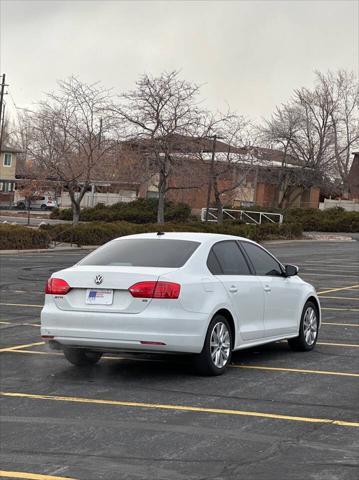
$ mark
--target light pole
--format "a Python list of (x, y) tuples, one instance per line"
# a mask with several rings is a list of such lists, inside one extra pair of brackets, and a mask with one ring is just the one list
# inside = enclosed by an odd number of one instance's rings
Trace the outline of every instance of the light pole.
[(216, 134), (212, 136), (205, 137), (213, 139), (212, 152), (209, 177), (208, 186), (207, 197), (206, 212), (205, 221), (208, 222), (209, 216), (209, 212), (211, 197), (213, 183), (214, 177), (214, 169), (215, 155), (216, 149), (217, 139), (221, 139), (223, 137), (220, 137)]

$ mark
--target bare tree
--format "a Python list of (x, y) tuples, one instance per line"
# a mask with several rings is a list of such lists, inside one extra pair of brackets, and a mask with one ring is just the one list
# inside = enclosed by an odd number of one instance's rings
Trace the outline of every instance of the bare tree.
[(332, 129), (333, 145), (333, 153), (335, 160), (337, 169), (343, 184), (343, 192), (346, 197), (349, 192), (348, 179), (352, 158), (352, 151), (359, 147), (359, 85), (358, 80), (354, 73), (340, 70), (334, 73), (329, 71), (326, 75), (316, 71), (316, 77), (317, 81), (316, 90), (328, 97), (328, 110), (330, 117)]
[(73, 223), (77, 224), (79, 220), (81, 202), (90, 185), (95, 169), (100, 169), (104, 157), (109, 154), (118, 143), (115, 137), (115, 129), (109, 114), (110, 92), (97, 84), (88, 85), (71, 76), (68, 80), (60, 81), (58, 92), (47, 94), (47, 99), (40, 103), (39, 108), (32, 116), (32, 132), (30, 146), (30, 153), (36, 163), (43, 168), (44, 174), (62, 182), (68, 190), (71, 201), (73, 214)]
[[(207, 118), (206, 126), (201, 141), (202, 145), (207, 144), (206, 152), (202, 147), (197, 154), (201, 160), (208, 166), (208, 177), (207, 181), (208, 189), (207, 212), (206, 216), (208, 220), (208, 209), (212, 196), (212, 189), (215, 204), (217, 211), (217, 219), (218, 223), (223, 223), (223, 209), (224, 203), (228, 197), (232, 196), (234, 192), (243, 188), (249, 177), (254, 176), (258, 163), (258, 157), (254, 154), (255, 150), (254, 145), (254, 132), (251, 123), (244, 117), (228, 112), (224, 114), (218, 113)], [(209, 151), (208, 145), (211, 145), (212, 152)]]
[[(300, 184), (305, 190), (320, 184), (320, 178), (335, 178), (339, 173), (344, 186), (344, 191), (348, 190), (348, 177), (351, 161), (351, 151), (359, 140), (358, 99), (358, 84), (354, 75), (344, 71), (339, 71), (334, 74), (330, 72), (326, 75), (316, 72), (316, 83), (313, 89), (303, 88), (296, 90), (289, 102), (277, 108), (270, 120), (266, 121), (262, 129), (262, 137), (270, 146), (274, 146), (283, 152), (282, 165), (278, 182), (281, 193), (278, 206), (283, 206), (288, 199), (293, 199), (293, 192)], [(294, 164), (297, 168), (287, 168)]]
[(158, 206), (157, 219), (158, 223), (164, 223), (164, 210), (166, 194), (172, 188), (182, 188), (171, 184), (171, 177), (180, 153), (185, 152), (188, 146), (186, 141), (182, 142), (181, 138), (194, 135), (198, 128), (201, 113), (196, 101), (200, 86), (180, 79), (177, 70), (167, 73), (163, 73), (157, 77), (153, 77), (146, 74), (141, 76), (136, 83), (136, 88), (130, 92), (122, 94), (120, 98), (120, 103), (113, 108), (114, 115), (127, 125), (127, 141), (135, 144), (141, 152), (144, 159), (143, 166), (158, 188)]

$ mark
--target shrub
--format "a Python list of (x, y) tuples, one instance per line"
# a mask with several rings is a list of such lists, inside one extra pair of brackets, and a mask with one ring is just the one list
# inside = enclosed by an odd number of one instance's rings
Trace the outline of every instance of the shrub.
[(19, 226), (7, 225), (0, 225), (0, 250), (11, 249), (21, 249), (44, 248), (48, 248), (49, 242), (49, 236), (46, 231), (40, 230), (36, 230), (32, 228)]
[[(142, 224), (143, 223), (151, 223), (156, 222), (157, 216), (157, 207), (158, 203), (156, 199), (138, 199), (129, 203), (118, 203), (108, 206), (103, 204), (99, 204), (92, 208), (85, 208), (81, 210), (80, 221), (100, 221), (105, 222), (124, 221)], [(181, 203), (176, 204), (172, 202), (166, 202), (165, 207), (165, 215), (166, 221), (184, 222), (189, 218), (191, 211), (188, 205)], [(72, 220), (72, 209), (54, 209), (51, 214), (51, 218), (57, 218), (63, 220)]]
[(292, 223), (301, 223), (305, 231), (345, 232), (359, 232), (359, 212), (349, 212), (339, 207), (324, 210), (314, 209), (293, 209), (287, 210), (284, 216), (284, 221)]
[(62, 224), (54, 225), (47, 225), (40, 228), (46, 231), (52, 240), (64, 242), (71, 242), (81, 245), (100, 245), (114, 238), (122, 236), (140, 233), (161, 231), (168, 232), (184, 231), (191, 232), (198, 232), (219, 233), (245, 237), (258, 241), (273, 239), (289, 239), (301, 237), (302, 231), (301, 224), (285, 224), (279, 225), (275, 224), (255, 225), (243, 225), (232, 223), (227, 223), (222, 225), (199, 223), (168, 223), (164, 225), (152, 224), (145, 224), (141, 225), (125, 222), (115, 222), (111, 223), (99, 222), (92, 222), (90, 223), (82, 223), (74, 227)]

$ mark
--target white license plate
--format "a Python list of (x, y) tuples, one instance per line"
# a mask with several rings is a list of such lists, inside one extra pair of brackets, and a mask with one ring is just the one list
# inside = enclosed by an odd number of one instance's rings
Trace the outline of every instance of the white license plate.
[(86, 304), (107, 305), (111, 305), (113, 302), (113, 290), (103, 289), (87, 289), (86, 294)]

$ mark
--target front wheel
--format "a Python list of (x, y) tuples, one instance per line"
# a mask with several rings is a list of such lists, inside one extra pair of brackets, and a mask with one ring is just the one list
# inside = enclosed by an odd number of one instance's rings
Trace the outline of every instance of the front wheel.
[(215, 315), (208, 328), (202, 352), (196, 357), (196, 367), (200, 374), (211, 376), (220, 375), (224, 373), (229, 363), (230, 363), (233, 343), (232, 332), (229, 324), (226, 318), (221, 315)]
[(103, 353), (99, 352), (89, 351), (82, 349), (68, 347), (64, 347), (63, 352), (65, 357), (68, 361), (74, 365), (79, 366), (84, 366), (93, 365), (97, 363), (100, 359)]
[(317, 306), (311, 301), (307, 301), (303, 309), (299, 331), (299, 336), (292, 339), (288, 339), (288, 343), (291, 349), (297, 351), (309, 351), (313, 349), (317, 341), (319, 328), (319, 314)]

